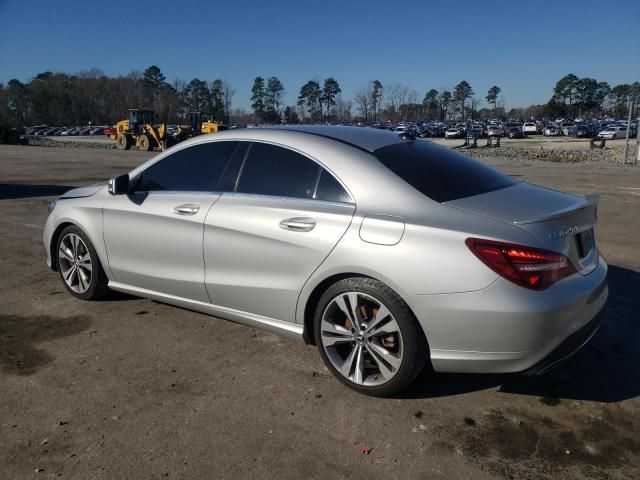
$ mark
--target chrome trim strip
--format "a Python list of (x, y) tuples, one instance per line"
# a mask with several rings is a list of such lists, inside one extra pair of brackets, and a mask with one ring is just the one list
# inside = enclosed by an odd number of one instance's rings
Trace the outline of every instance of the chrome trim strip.
[(224, 192), (222, 196), (229, 197), (249, 198), (262, 199), (271, 199), (295, 202), (301, 202), (313, 205), (327, 205), (345, 207), (354, 208), (356, 203), (340, 202), (313, 199), (309, 198), (302, 198), (271, 195), (237, 192)]
[(166, 303), (213, 316), (269, 331), (276, 334), (284, 336), (297, 341), (303, 342), (303, 326), (297, 324), (237, 310), (231, 308), (198, 301), (132, 286), (114, 281), (109, 281), (108, 288), (136, 296), (153, 299), (162, 303)]

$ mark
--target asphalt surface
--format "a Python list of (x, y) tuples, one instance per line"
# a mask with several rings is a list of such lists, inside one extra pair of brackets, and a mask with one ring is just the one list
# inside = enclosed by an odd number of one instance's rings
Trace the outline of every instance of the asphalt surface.
[(224, 478), (547, 479), (564, 478), (632, 479), (640, 477), (640, 239), (640, 168), (597, 165), (493, 162), (498, 168), (521, 179), (572, 192), (602, 194), (597, 235), (599, 246), (610, 265), (610, 298), (602, 326), (590, 344), (562, 366), (543, 377), (448, 375), (423, 375), (408, 391), (394, 399), (374, 399), (349, 391), (327, 373), (316, 349), (230, 322), (141, 299), (115, 294), (103, 302), (81, 302), (67, 294), (57, 274), (47, 269), (41, 238), (47, 203), (68, 188), (97, 182), (130, 169), (152, 155), (140, 152), (8, 146), (0, 145), (0, 460), (0, 478), (72, 478), (85, 479)]

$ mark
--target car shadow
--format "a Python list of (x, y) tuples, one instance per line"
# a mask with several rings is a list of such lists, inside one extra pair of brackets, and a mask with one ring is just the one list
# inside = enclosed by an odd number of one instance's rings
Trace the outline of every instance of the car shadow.
[(604, 402), (617, 402), (637, 397), (640, 393), (640, 281), (640, 273), (617, 266), (610, 266), (608, 275), (609, 297), (604, 313), (602, 325), (588, 344), (568, 360), (543, 376), (503, 375), (433, 374), (425, 372), (407, 389), (400, 396), (404, 398), (431, 398), (461, 394), (485, 389), (498, 387), (498, 392), (537, 396), (541, 397), (541, 402), (552, 405), (558, 404), (564, 399)]
[(58, 185), (43, 185), (21, 184), (0, 184), (0, 200), (11, 199), (16, 199), (37, 197), (58, 196), (76, 187), (72, 186)]

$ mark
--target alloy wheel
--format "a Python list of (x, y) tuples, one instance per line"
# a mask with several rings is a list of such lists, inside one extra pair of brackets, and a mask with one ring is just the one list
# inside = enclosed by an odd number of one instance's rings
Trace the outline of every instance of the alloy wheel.
[(74, 233), (68, 233), (60, 241), (58, 254), (60, 271), (64, 280), (67, 285), (73, 292), (81, 294), (86, 292), (90, 288), (93, 271), (93, 268), (90, 253), (85, 243), (80, 236)]
[(361, 292), (351, 291), (340, 294), (332, 299), (324, 310), (321, 321), (320, 332), (322, 346), (333, 367), (344, 377), (357, 385), (376, 386), (389, 382), (399, 370), (402, 363), (404, 351), (402, 337), (398, 323), (387, 307), (371, 295)]

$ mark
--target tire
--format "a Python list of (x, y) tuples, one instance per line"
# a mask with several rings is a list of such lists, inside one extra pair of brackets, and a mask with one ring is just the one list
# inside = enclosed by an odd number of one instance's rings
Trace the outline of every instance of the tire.
[[(57, 269), (64, 285), (68, 292), (75, 297), (84, 300), (95, 300), (104, 296), (108, 291), (108, 280), (99, 259), (94, 247), (84, 232), (78, 226), (73, 225), (65, 228), (61, 233), (56, 244), (56, 253)], [(75, 273), (71, 271), (75, 266)], [(87, 257), (89, 268), (87, 268)]]
[(173, 146), (177, 143), (172, 136), (167, 136), (163, 141), (163, 149), (165, 150), (172, 147)]
[(129, 136), (124, 134), (125, 133), (120, 133), (117, 137), (116, 142), (116, 146), (118, 150), (129, 150), (131, 147), (131, 143), (130, 138)]
[(144, 151), (148, 151), (152, 150), (151, 144), (151, 140), (148, 135), (144, 134), (143, 134), (139, 137), (138, 142), (138, 146), (139, 150)]
[[(423, 370), (429, 359), (428, 344), (421, 328), (407, 305), (397, 293), (379, 281), (370, 278), (354, 277), (339, 281), (327, 289), (319, 300), (314, 317), (314, 335), (320, 354), (328, 369), (344, 384), (355, 391), (372, 396), (383, 397), (395, 395), (405, 389)], [(358, 308), (350, 310), (349, 305), (355, 297)], [(375, 316), (383, 309), (383, 313), (379, 319)], [(355, 309), (355, 325), (351, 321)], [(360, 322), (359, 329), (352, 328)]]

